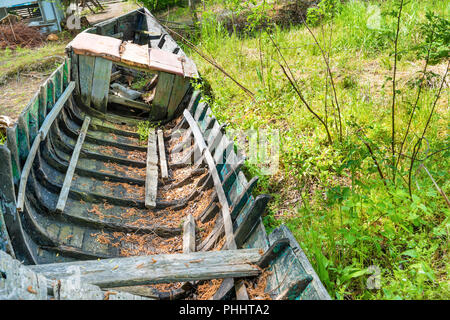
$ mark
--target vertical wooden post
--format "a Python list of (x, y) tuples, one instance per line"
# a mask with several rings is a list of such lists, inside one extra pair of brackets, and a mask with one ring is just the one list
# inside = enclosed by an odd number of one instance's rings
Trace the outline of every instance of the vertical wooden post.
[(90, 107), (91, 103), (91, 94), (92, 88), (93, 78), (95, 63), (95, 57), (90, 56), (78, 55), (79, 63), (79, 80), (81, 99), (82, 103), (87, 107)]
[(158, 78), (158, 82), (156, 86), (155, 96), (152, 103), (153, 109), (150, 115), (152, 120), (160, 120), (166, 118), (167, 110), (172, 92), (174, 81), (175, 75), (163, 72), (159, 72)]
[(171, 120), (174, 115), (174, 114), (182, 100), (184, 96), (188, 90), (190, 86), (190, 80), (191, 79), (182, 77), (183, 76), (176, 75), (174, 81), (172, 92), (170, 98), (167, 109), (167, 118)]
[(91, 100), (93, 107), (102, 112), (106, 114), (108, 99), (109, 87), (111, 75), (112, 65), (112, 61), (97, 57), (95, 60), (94, 75), (93, 73), (92, 87)]

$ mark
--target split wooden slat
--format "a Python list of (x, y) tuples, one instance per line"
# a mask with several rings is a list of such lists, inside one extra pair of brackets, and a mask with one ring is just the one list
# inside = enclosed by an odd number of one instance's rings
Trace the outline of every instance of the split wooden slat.
[(145, 194), (145, 208), (156, 208), (156, 202), (158, 179), (158, 169), (157, 165), (158, 163), (155, 128), (149, 128), (147, 152), (146, 171)]
[(164, 140), (163, 131), (158, 129), (157, 134), (158, 138), (159, 156), (160, 162), (161, 176), (164, 180), (168, 178), (168, 171), (166, 157)]
[(79, 156), (91, 119), (87, 116), (84, 120), (73, 152), (71, 158), (68, 169), (66, 173), (65, 179), (59, 197), (56, 208), (56, 212), (62, 213), (64, 210), (70, 189), (73, 177), (75, 171)]
[(256, 276), (260, 274), (260, 270), (254, 264), (262, 257), (258, 249), (242, 249), (240, 250), (230, 250), (203, 252), (195, 252), (187, 254), (163, 254), (109, 259), (47, 264), (30, 266), (31, 270), (42, 274), (49, 279), (67, 279), (75, 274), (79, 275), (80, 281), (98, 286), (102, 288), (110, 288), (151, 284), (218, 279), (225, 278), (239, 278)]

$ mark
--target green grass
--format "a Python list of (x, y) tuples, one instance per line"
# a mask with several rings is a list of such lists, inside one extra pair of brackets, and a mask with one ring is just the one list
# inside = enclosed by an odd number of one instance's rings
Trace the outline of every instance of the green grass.
[(61, 59), (57, 56), (64, 58), (64, 49), (67, 44), (66, 40), (57, 42), (50, 42), (39, 48), (32, 49), (22, 48), (18, 48), (15, 50), (6, 49), (4, 50), (0, 50), (0, 82), (1, 82), (12, 76), (24, 71), (37, 71), (35, 70), (46, 71), (55, 67), (55, 63), (60, 63)]
[[(279, 130), (281, 139), (280, 166), (278, 174), (262, 177), (258, 192), (270, 193), (273, 197), (264, 220), (268, 232), (283, 222), (292, 230), (332, 297), (339, 299), (450, 299), (448, 249), (449, 211), (445, 202), (423, 170), (414, 172), (413, 197), (409, 197), (407, 185), (399, 179), (396, 185), (383, 185), (366, 147), (356, 136), (357, 126), (364, 128), (365, 135), (371, 142), (385, 175), (390, 176), (389, 166), (391, 85), (388, 78), (392, 76), (393, 50), (390, 32), (395, 25), (395, 19), (382, 14), (379, 28), (368, 27), (367, 20), (371, 14), (367, 4), (380, 6), (378, 2), (348, 1), (334, 20), (331, 66), (336, 83), (337, 94), (342, 110), (344, 133), (342, 142), (338, 141), (334, 117), (331, 112), (331, 99), (328, 100), (328, 123), (335, 139), (332, 145), (327, 144), (326, 134), (318, 122), (306, 109), (292, 89), (275, 60), (281, 60), (266, 34), (261, 35), (263, 68), (260, 67), (259, 37), (230, 35), (206, 13), (197, 45), (211, 56), (241, 83), (256, 94), (256, 104), (228, 78), (187, 48), (196, 61), (202, 76), (211, 86), (214, 93), (212, 108), (219, 120), (229, 122), (229, 127), (239, 129), (262, 128)], [(421, 41), (419, 25), (428, 9), (448, 16), (450, 5), (445, 1), (409, 1), (404, 10), (399, 45), (401, 54), (398, 64), (399, 94), (396, 112), (397, 143), (403, 137), (410, 112), (416, 96), (417, 86), (411, 86), (423, 64), (410, 50)], [(324, 117), (325, 66), (318, 49), (304, 26), (293, 26), (288, 30), (275, 29), (273, 37), (282, 49), (305, 96), (314, 110)], [(431, 151), (448, 147), (448, 110), (449, 90), (445, 87), (426, 136)], [(448, 150), (436, 154), (423, 163), (430, 171), (439, 186), (448, 194), (450, 189)], [(437, 87), (425, 87), (412, 126), (411, 139), (422, 132), (437, 91)], [(367, 289), (366, 282), (371, 275), (370, 265), (380, 269), (381, 289)], [(252, 164), (246, 168), (248, 175), (260, 174), (261, 166)], [(434, 72), (442, 75), (446, 66), (445, 61), (431, 68)], [(381, 3), (381, 14), (392, 9), (392, 0)], [(399, 175), (407, 178), (407, 160), (400, 165)], [(410, 154), (413, 144), (408, 139), (405, 153)], [(321, 25), (312, 29), (321, 40)]]

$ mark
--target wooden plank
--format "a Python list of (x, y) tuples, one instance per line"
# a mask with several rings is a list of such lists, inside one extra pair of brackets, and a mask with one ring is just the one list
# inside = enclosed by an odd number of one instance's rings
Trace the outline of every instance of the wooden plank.
[(55, 85), (53, 79), (48, 79), (47, 83), (47, 114), (52, 109), (56, 101), (55, 89)]
[(91, 103), (91, 95), (94, 69), (95, 65), (95, 57), (89, 56), (79, 55), (79, 77), (80, 87), (81, 101), (86, 107), (90, 107)]
[(195, 236), (195, 221), (192, 215), (193, 214), (189, 214), (184, 223), (183, 232), (183, 253), (189, 253), (194, 252), (196, 251)]
[(178, 106), (186, 93), (189, 89), (190, 84), (191, 86), (190, 80), (189, 78), (185, 78), (177, 75), (174, 82), (172, 92), (169, 103), (167, 107), (167, 119), (172, 119), (178, 107)]
[(19, 189), (17, 201), (17, 209), (19, 212), (23, 211), (24, 203), (25, 191), (28, 178), (29, 174), (41, 141), (45, 139), (48, 132), (53, 122), (56, 118), (63, 107), (65, 103), (72, 93), (75, 85), (72, 81), (57, 102), (44, 121), (35, 139), (28, 155), (22, 171), (19, 185)]
[(40, 132), (42, 133), (42, 139), (43, 141), (46, 137), (48, 132), (53, 122), (56, 118), (63, 107), (71, 95), (75, 87), (75, 82), (71, 81), (68, 86), (65, 90), (52, 109), (45, 119), (39, 131)]
[(288, 287), (283, 290), (275, 299), (276, 300), (294, 300), (300, 295), (301, 295), (310, 282), (314, 279), (313, 278), (312, 276), (307, 274), (303, 274), (294, 282), (290, 283)]
[(159, 154), (160, 162), (161, 176), (164, 180), (168, 178), (168, 171), (166, 158), (164, 140), (163, 131), (161, 130), (157, 130), (158, 140)]
[(22, 170), (19, 186), (17, 201), (17, 209), (19, 212), (23, 211), (24, 205), (25, 191), (29, 174), (41, 141), (42, 141), (42, 132), (40, 131), (36, 137), (31, 148), (25, 163)]
[(262, 214), (271, 196), (265, 195), (258, 195), (249, 210), (249, 213), (245, 216), (243, 220), (237, 229), (235, 233), (235, 237), (237, 246), (241, 247), (246, 240), (257, 223), (259, 223)]
[[(183, 113), (191, 128), (196, 142), (200, 150), (203, 154), (208, 165), (210, 173), (213, 179), (216, 192), (220, 203), (225, 232), (226, 240), (225, 247), (232, 251), (237, 248), (234, 236), (233, 226), (230, 209), (228, 203), (214, 160), (204, 140), (197, 123), (192, 117), (189, 111), (185, 110)], [(236, 295), (238, 300), (249, 300), (245, 286), (241, 280), (235, 281)]]
[(233, 220), (235, 220), (242, 209), (249, 200), (252, 194), (254, 187), (256, 187), (258, 179), (260, 179), (256, 176), (250, 180), (244, 188), (244, 192), (243, 190), (240, 195), (232, 204), (232, 210), (231, 215)]
[(150, 300), (150, 299), (143, 297), (124, 292), (121, 292), (114, 290), (103, 291), (97, 286), (85, 283), (78, 281), (73, 281), (73, 279), (63, 279), (54, 282), (53, 286), (54, 298), (56, 300)]
[(11, 153), (13, 176), (14, 180), (14, 184), (19, 184), (21, 168), (21, 165), (19, 157), (19, 152), (17, 142), (17, 129), (18, 131), (17, 124), (12, 127), (8, 127), (6, 130), (6, 134), (7, 140), (6, 142), (7, 146)]
[(160, 120), (166, 118), (168, 105), (172, 92), (174, 80), (175, 75), (163, 72), (158, 72), (158, 82), (155, 89), (155, 95), (153, 100), (153, 104), (154, 110), (150, 116), (151, 120)]
[(17, 260), (13, 259), (10, 255), (0, 250), (0, 268), (1, 272), (0, 279), (0, 300), (47, 300), (47, 287), (46, 285), (47, 281), (43, 275), (34, 272), (27, 267), (23, 265)]
[(148, 140), (147, 152), (146, 171), (145, 194), (145, 206), (148, 208), (156, 208), (156, 202), (158, 179), (158, 168), (157, 166), (158, 162), (156, 142), (156, 136), (154, 127), (149, 129)]
[(267, 267), (268, 267), (272, 260), (274, 260), (285, 248), (289, 246), (289, 239), (285, 238), (281, 238), (274, 242), (257, 263), (259, 267), (263, 269)]
[(87, 116), (84, 120), (74, 149), (71, 158), (69, 165), (61, 191), (58, 200), (56, 208), (56, 212), (62, 213), (64, 210), (70, 189), (73, 177), (75, 171), (79, 156), (91, 119)]
[(230, 250), (203, 252), (195, 252), (187, 254), (165, 254), (96, 260), (48, 264), (30, 266), (31, 271), (38, 272), (50, 279), (67, 279), (75, 273), (79, 274), (80, 281), (98, 286), (102, 288), (111, 288), (125, 286), (145, 285), (150, 284), (217, 279), (224, 278), (249, 277), (259, 275), (260, 271), (254, 264), (260, 259), (259, 249), (243, 249), (239, 250)]
[(124, 97), (120, 97), (116, 95), (112, 94), (108, 94), (108, 100), (110, 103), (114, 103), (124, 105), (126, 106), (135, 108), (149, 112), (153, 111), (152, 106), (151, 106), (142, 102), (132, 100)]
[(112, 61), (97, 57), (95, 61), (92, 89), (91, 102), (94, 108), (106, 114), (106, 112), (108, 101), (109, 85), (109, 81), (111, 77), (112, 65)]

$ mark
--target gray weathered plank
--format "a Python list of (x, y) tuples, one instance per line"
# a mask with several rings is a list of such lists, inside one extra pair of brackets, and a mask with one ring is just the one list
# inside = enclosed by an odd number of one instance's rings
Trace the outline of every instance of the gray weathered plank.
[(158, 179), (158, 170), (157, 163), (158, 165), (157, 148), (156, 144), (157, 144), (155, 131), (154, 127), (149, 129), (148, 140), (147, 152), (146, 171), (145, 194), (145, 206), (148, 208), (156, 208), (156, 202)]
[(69, 165), (61, 191), (58, 200), (56, 208), (56, 212), (62, 213), (64, 210), (70, 189), (73, 177), (75, 171), (79, 156), (91, 119), (87, 116), (84, 120), (73, 152), (71, 158)]
[(78, 55), (79, 67), (79, 79), (80, 87), (81, 101), (85, 106), (90, 107), (91, 103), (91, 97), (93, 78), (95, 62), (95, 57), (82, 55)]
[(172, 91), (174, 80), (175, 75), (163, 72), (159, 72), (158, 78), (158, 82), (155, 89), (155, 94), (152, 105), (153, 109), (152, 113), (150, 116), (151, 120), (160, 120), (165, 118), (167, 114), (167, 110)]
[(160, 162), (161, 176), (164, 180), (168, 178), (168, 171), (166, 157), (165, 149), (163, 131), (158, 129), (157, 134), (158, 138), (159, 156)]
[[(211, 154), (211, 153), (207, 147), (197, 123), (187, 109), (183, 113), (191, 128), (196, 142), (199, 148), (203, 154), (207, 163), (214, 182), (215, 189), (221, 205), (222, 219), (223, 217), (226, 240), (226, 244), (225, 247), (231, 250), (237, 249), (236, 243), (234, 238), (233, 223), (231, 218), (231, 214), (227, 199), (216, 167), (214, 159)], [(238, 300), (248, 300), (248, 295), (244, 283), (240, 280), (235, 281), (236, 295)]]
[(183, 253), (188, 253), (195, 252), (196, 248), (195, 239), (195, 222), (194, 217), (190, 214), (189, 214), (184, 223), (183, 230)]
[(254, 265), (260, 258), (259, 249), (242, 249), (240, 250), (230, 250), (203, 252), (197, 252), (186, 254), (166, 254), (97, 260), (83, 261), (30, 266), (31, 270), (41, 273), (49, 279), (64, 279), (77, 274), (82, 282), (110, 288), (116, 287), (188, 281), (206, 280), (224, 278), (257, 276), (261, 271)]
[(111, 77), (112, 65), (112, 61), (97, 57), (95, 60), (95, 64), (93, 78), (92, 89), (91, 102), (94, 108), (102, 112), (106, 113), (107, 106), (108, 100), (109, 86), (109, 82)]

